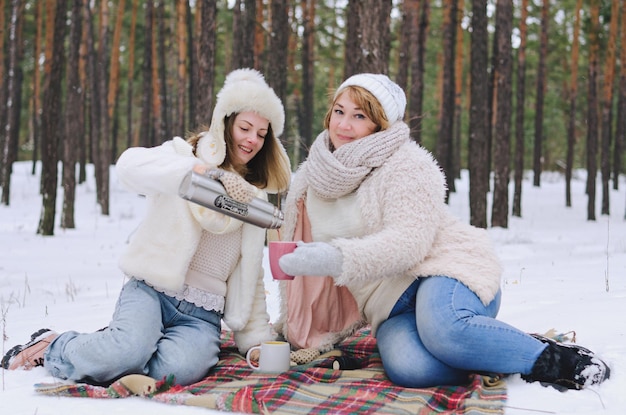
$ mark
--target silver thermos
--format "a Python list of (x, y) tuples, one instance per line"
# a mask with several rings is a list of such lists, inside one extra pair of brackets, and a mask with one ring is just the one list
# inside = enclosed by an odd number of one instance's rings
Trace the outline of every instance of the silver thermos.
[(248, 204), (237, 201), (228, 196), (224, 188), (220, 182), (206, 175), (199, 174), (192, 171), (185, 176), (180, 185), (179, 190), (179, 194), (182, 198), (237, 219), (263, 228), (276, 229), (282, 226), (284, 216), (282, 212), (270, 202), (257, 198), (255, 198)]

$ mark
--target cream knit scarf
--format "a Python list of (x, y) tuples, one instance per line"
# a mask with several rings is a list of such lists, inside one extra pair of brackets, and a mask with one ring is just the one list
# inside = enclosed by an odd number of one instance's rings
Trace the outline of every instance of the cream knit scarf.
[(311, 147), (308, 157), (307, 162), (303, 164), (303, 172), (309, 184), (319, 197), (327, 199), (335, 199), (355, 191), (372, 170), (382, 165), (403, 144), (409, 140), (409, 128), (404, 122), (398, 121), (387, 129), (343, 145), (332, 153), (330, 149), (330, 141), (328, 130), (324, 130), (316, 139)]

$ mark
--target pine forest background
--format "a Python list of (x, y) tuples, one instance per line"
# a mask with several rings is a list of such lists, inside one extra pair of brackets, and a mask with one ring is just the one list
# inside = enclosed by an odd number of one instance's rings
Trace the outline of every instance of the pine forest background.
[(470, 217), (473, 225), (507, 227), (509, 216), (521, 216), (522, 178), (531, 173), (533, 186), (541, 186), (541, 171), (560, 171), (565, 175), (566, 193), (564, 208), (572, 205), (570, 185), (575, 170), (587, 171), (587, 220), (596, 221), (596, 198), (601, 201), (600, 215), (610, 213), (609, 189), (618, 190), (619, 176), (623, 174), (626, 125), (626, 0), (169, 0), (0, 0), (0, 167), (1, 203), (9, 206), (12, 163), (33, 160), (33, 172), (40, 161), (42, 208), (37, 233), (54, 235), (58, 183), (63, 187), (59, 227), (74, 228), (74, 191), (85, 180), (86, 164), (93, 163), (97, 185), (96, 198), (103, 215), (109, 215), (109, 170), (121, 152), (131, 146), (153, 146), (208, 125), (215, 97), (228, 71), (248, 66), (260, 70), (285, 104), (287, 123), (282, 139), (295, 169), (320, 130), (331, 92), (347, 77), (358, 72), (386, 73), (404, 89), (408, 98), (406, 117), (414, 139), (433, 152), (446, 175), (450, 193), (462, 168), (470, 174)]

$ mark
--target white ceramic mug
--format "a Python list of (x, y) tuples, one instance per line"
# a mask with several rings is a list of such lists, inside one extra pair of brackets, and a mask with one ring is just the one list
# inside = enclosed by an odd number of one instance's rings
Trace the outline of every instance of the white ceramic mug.
[[(255, 346), (249, 349), (246, 355), (246, 360), (249, 366), (254, 369), (260, 371), (265, 372), (280, 373), (289, 370), (290, 366), (290, 347), (289, 343), (281, 341), (268, 341), (263, 343), (259, 346)], [(255, 365), (250, 358), (252, 350), (260, 350), (260, 355), (258, 365)]]

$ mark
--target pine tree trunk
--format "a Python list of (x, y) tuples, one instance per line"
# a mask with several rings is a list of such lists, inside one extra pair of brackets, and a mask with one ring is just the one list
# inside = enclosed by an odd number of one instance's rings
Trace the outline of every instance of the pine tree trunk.
[(300, 129), (299, 131), (301, 140), (303, 147), (300, 156), (302, 159), (306, 157), (308, 147), (309, 149), (313, 141), (313, 132), (312, 130), (314, 109), (314, 101), (313, 97), (314, 89), (314, 42), (315, 36), (314, 26), (315, 14), (315, 6), (316, 0), (305, 0), (301, 1), (303, 14), (302, 19), (303, 23), (302, 50), (301, 56), (302, 62), (302, 101), (300, 105), (299, 118)]
[[(455, 92), (454, 111), (453, 144), (453, 170), (454, 178), (460, 178), (461, 164), (461, 139), (462, 103), (463, 81), (463, 66), (464, 56), (463, 52), (464, 46), (464, 31), (462, 23), (464, 18), (465, 0), (459, 0), (457, 14), (457, 27), (455, 57)], [(453, 186), (448, 190), (451, 192), (456, 192), (455, 181), (451, 181)]]
[[(97, 151), (100, 157), (97, 169), (99, 172), (99, 180), (96, 181), (97, 187), (98, 201), (102, 215), (109, 215), (110, 166), (112, 162), (111, 123), (107, 109), (108, 86), (107, 65), (103, 64), (98, 64), (96, 68), (98, 88), (100, 129), (97, 133)], [(100, 24), (98, 41), (97, 60), (100, 63), (109, 62), (109, 6), (107, 1), (100, 2), (99, 19)]]
[(415, 16), (418, 14), (419, 0), (405, 0), (400, 6), (402, 15), (401, 24), (399, 30), (399, 48), (398, 67), (396, 77), (396, 82), (403, 90), (408, 91), (409, 79), (409, 66), (411, 54), (410, 53), (412, 44), (411, 41), (414, 37), (413, 33), (417, 32), (417, 24), (415, 24)]
[(151, 43), (145, 46), (151, 48), (151, 58), (152, 56), (151, 69), (152, 73), (151, 76), (152, 84), (151, 88), (152, 92), (151, 98), (152, 116), (151, 121), (154, 134), (151, 146), (157, 145), (162, 142), (162, 134), (161, 115), (162, 111), (161, 96), (160, 62), (159, 50), (158, 46), (159, 40), (159, 0), (155, 0), (153, 4), (153, 13)]
[(580, 13), (582, 6), (582, 0), (577, 0), (575, 15), (575, 20), (571, 58), (571, 70), (569, 100), (569, 117), (567, 137), (567, 147), (565, 172), (566, 190), (566, 206), (571, 208), (571, 184), (574, 156), (574, 151), (576, 140), (576, 104), (578, 93), (578, 63), (580, 42), (579, 44), (580, 22), (581, 20)]
[[(254, 60), (254, 42), (256, 19), (256, 0), (241, 0), (237, 0), (235, 3), (233, 21), (233, 56), (231, 70), (242, 68), (253, 68), (255, 63)], [(241, 6), (242, 1), (244, 5), (243, 10)]]
[[(290, 34), (289, 21), (289, 6), (287, 0), (273, 0), (271, 6), (271, 24), (269, 46), (271, 52), (268, 56), (267, 80), (269, 84), (283, 103), (287, 111), (287, 83), (288, 51)], [(285, 125), (285, 131), (282, 135), (281, 140), (286, 149), (288, 145), (287, 139), (290, 135), (288, 131), (289, 122), (286, 118)]]
[(48, 55), (52, 59), (47, 68), (45, 75), (45, 82), (42, 113), (42, 171), (41, 175), (42, 209), (37, 233), (44, 235), (53, 235), (56, 207), (58, 168), (58, 150), (60, 125), (62, 110), (61, 89), (65, 54), (64, 50), (66, 1), (50, 2), (47, 11), (47, 19), (54, 15), (53, 24), (54, 30), (46, 36), (50, 46)]
[(616, 49), (618, 22), (618, 1), (615, 0), (611, 2), (611, 15), (609, 35), (607, 45), (606, 61), (604, 66), (603, 95), (601, 113), (601, 171), (602, 191), (601, 214), (606, 215), (610, 214), (610, 195), (609, 184), (611, 172), (611, 158), (612, 124), (613, 92), (616, 61)]
[(153, 145), (153, 136), (154, 134), (151, 121), (152, 117), (152, 87), (153, 83), (152, 78), (152, 58), (153, 16), (153, 2), (150, 0), (145, 3), (145, 11), (144, 32), (145, 34), (143, 51), (144, 49), (142, 68), (142, 90), (141, 111), (140, 128), (139, 132), (140, 136), (139, 141), (139, 145), (145, 147), (149, 147)]
[(358, 13), (359, 9), (359, 0), (348, 0), (346, 19), (346, 34), (344, 46), (344, 69), (343, 80), (358, 72), (358, 70), (356, 66), (357, 58), (354, 54), (358, 54), (359, 44), (359, 38), (360, 34), (359, 29), (359, 21), (360, 17)]
[[(10, 62), (6, 62), (5, 59), (5, 45), (13, 40), (11, 37), (7, 42), (3, 41), (0, 42), (0, 77), (3, 81), (0, 85), (0, 126), (6, 127), (0, 131), (0, 185), (3, 189), (3, 193), (9, 190), (3, 188), (7, 185), (4, 178), (9, 174), (6, 170), (7, 166), (6, 162), (7, 156), (5, 145), (8, 146), (7, 135), (7, 127), (8, 127), (6, 118), (7, 114), (7, 103), (8, 105), (7, 95), (8, 91), (7, 84), (8, 79), (5, 79), (5, 62), (10, 65)], [(5, 39), (5, 0), (0, 0), (0, 30), (0, 39)], [(5, 198), (0, 196), (0, 200)], [(8, 193), (6, 198), (9, 199)]]
[[(33, 66), (33, 90), (32, 103), (33, 113), (31, 117), (32, 121), (32, 174), (35, 174), (36, 164), (39, 159), (41, 122), (40, 110), (41, 106), (41, 86), (40, 65), (38, 64)], [(35, 40), (35, 56), (41, 56), (42, 44), (43, 40), (42, 33), (42, 19), (44, 3), (45, 2), (39, 1), (35, 7), (35, 23), (36, 27)]]
[(197, 3), (196, 4), (196, 12), (192, 14), (190, 4), (188, 0), (185, 0), (187, 11), (187, 22), (188, 58), (188, 74), (189, 78), (188, 87), (188, 114), (189, 126), (188, 130), (194, 130), (198, 128), (197, 121), (196, 110), (198, 97), (196, 93), (198, 84), (198, 70), (197, 66), (198, 50), (198, 46), (195, 40), (195, 31), (197, 27), (198, 17), (200, 15)]
[(263, 0), (256, 0), (255, 9), (255, 22), (253, 36), (253, 58), (254, 60), (253, 67), (262, 72), (265, 70), (263, 70), (265, 59), (264, 60), (265, 41), (265, 32), (263, 27), (264, 23), (264, 15)]
[(626, 140), (626, 1), (621, 0), (621, 12), (620, 39), (621, 43), (620, 52), (620, 72), (617, 111), (616, 130), (614, 147), (613, 180), (613, 189), (619, 190), (619, 176), (622, 171), (622, 157)]
[(187, 76), (187, 58), (188, 54), (187, 47), (187, 35), (188, 31), (187, 24), (187, 10), (188, 0), (176, 0), (176, 34), (177, 56), (176, 100), (174, 104), (174, 115), (172, 121), (172, 128), (173, 134), (183, 136), (185, 131), (185, 107)]
[(356, 73), (365, 72), (388, 74), (389, 65), (390, 39), (390, 16), (392, 5), (392, 0), (362, 0), (358, 1), (350, 0), (348, 6), (348, 23), (346, 47), (346, 55), (344, 71), (344, 79)]
[(126, 147), (136, 146), (139, 144), (135, 134), (133, 136), (133, 98), (135, 71), (135, 46), (136, 26), (138, 6), (138, 0), (133, 0), (132, 4), (131, 19), (128, 48), (129, 53), (128, 58), (127, 95), (126, 117), (127, 123), (127, 132)]
[(549, 2), (549, 0), (543, 0), (541, 19), (540, 53), (537, 74), (535, 113), (535, 131), (533, 159), (533, 168), (534, 174), (533, 185), (539, 187), (540, 183), (542, 169), (543, 145), (543, 120), (544, 100), (546, 80), (546, 65), (548, 45)]
[(244, 53), (242, 57), (241, 67), (250, 68), (255, 68), (255, 47), (256, 16), (256, 4), (257, 0), (244, 0), (244, 4), (245, 10), (243, 22), (243, 49)]
[(242, 11), (241, 10), (241, 0), (235, 0), (233, 9), (232, 28), (233, 37), (232, 38), (232, 53), (230, 69), (231, 70), (237, 69), (241, 64), (242, 56), (243, 52), (242, 48), (243, 42)]
[(2, 190), (1, 203), (8, 206), (10, 202), (10, 189), (12, 166), (17, 159), (19, 136), (19, 124), (21, 108), (22, 82), (23, 73), (22, 69), (23, 47), (22, 35), (23, 27), (23, 4), (21, 0), (13, 0), (11, 6), (11, 22), (9, 26), (9, 38), (8, 42), (9, 52), (8, 73), (6, 81), (6, 94), (7, 102), (6, 109), (0, 116), (0, 125), (5, 126), (0, 133), (2, 155), (0, 165), (0, 183)]
[(415, 25), (418, 30), (414, 33), (415, 37), (412, 41), (411, 56), (411, 84), (409, 92), (409, 109), (408, 114), (410, 131), (413, 138), (417, 143), (421, 143), (421, 131), (422, 127), (424, 87), (426, 45), (430, 16), (430, 0), (421, 0), (421, 8), (419, 15), (415, 15)]
[(487, 119), (488, 87), (487, 83), (488, 41), (486, 6), (486, 0), (472, 0), (471, 68), (470, 67), (471, 80), (469, 126), (469, 142), (468, 161), (470, 181), (470, 223), (476, 227), (487, 228), (486, 210), (486, 197), (488, 189), (487, 172), (487, 162), (488, 158), (486, 137), (489, 124)]
[(492, 227), (508, 228), (508, 221), (510, 158), (511, 103), (512, 84), (512, 46), (511, 42), (513, 14), (513, 5), (512, 0), (498, 0), (496, 4), (496, 32), (495, 42), (497, 46), (497, 56), (494, 81), (496, 107), (494, 138), (494, 177), (492, 215)]
[(63, 195), (63, 207), (60, 224), (63, 229), (75, 229), (74, 213), (76, 180), (77, 153), (83, 130), (81, 115), (83, 99), (79, 75), (79, 63), (82, 32), (82, 0), (73, 0), (72, 8), (70, 32), (68, 45), (69, 47), (67, 65), (67, 103), (64, 120), (65, 126), (62, 185), (64, 190)]
[(447, 204), (450, 188), (454, 188), (453, 149), (454, 108), (455, 96), (455, 82), (454, 78), (455, 74), (454, 66), (455, 60), (456, 34), (457, 0), (446, 0), (443, 2), (444, 12), (444, 18), (442, 28), (443, 42), (442, 46), (443, 52), (442, 84), (441, 93), (441, 102), (439, 118), (439, 125), (436, 149), (436, 153), (438, 161), (446, 177), (447, 186), (446, 199)]
[(201, 17), (200, 26), (202, 29), (200, 33), (198, 49), (198, 61), (197, 74), (198, 78), (197, 89), (194, 93), (197, 95), (196, 105), (196, 124), (199, 126), (203, 125), (207, 126), (210, 124), (213, 104), (215, 68), (216, 21), (217, 9), (217, 0), (203, 0), (197, 5), (201, 5)]
[(524, 153), (525, 149), (524, 136), (525, 83), (526, 63), (526, 51), (528, 27), (527, 25), (528, 13), (528, 0), (522, 0), (520, 24), (520, 44), (518, 48), (517, 63), (517, 85), (516, 92), (515, 143), (514, 164), (515, 168), (514, 177), (514, 191), (512, 213), (513, 216), (521, 217), (522, 186), (524, 171)]
[(171, 138), (169, 107), (170, 99), (167, 90), (167, 74), (166, 63), (165, 40), (166, 32), (164, 18), (165, 20), (164, 1), (159, 1), (156, 11), (156, 24), (155, 26), (157, 30), (155, 39), (156, 52), (155, 56), (157, 60), (156, 65), (158, 81), (158, 97), (155, 98), (159, 105), (159, 111), (154, 113), (158, 116), (156, 120), (157, 128), (157, 143), (161, 143)]
[(494, 33), (493, 40), (491, 43), (491, 57), (487, 59), (489, 63), (487, 85), (487, 121), (488, 123), (486, 131), (487, 159), (487, 165), (485, 170), (486, 176), (487, 174), (486, 180), (488, 184), (488, 191), (491, 190), (491, 174), (493, 166), (492, 162), (493, 150), (493, 131), (495, 127), (494, 109), (495, 85), (495, 80), (497, 53), (497, 41), (495, 40), (498, 35)]
[(100, 161), (100, 155), (97, 146), (101, 120), (99, 115), (100, 111), (99, 86), (97, 82), (95, 40), (93, 14), (91, 8), (91, 2), (88, 0), (83, 0), (84, 9), (85, 15), (84, 22), (87, 27), (85, 32), (86, 66), (87, 98), (89, 111), (88, 128), (88, 159), (94, 166), (94, 173), (97, 183), (101, 180), (99, 171)]
[(120, 48), (122, 27), (125, 14), (125, 0), (119, 0), (112, 42), (111, 49), (111, 53), (108, 90), (107, 105), (108, 120), (113, 123), (111, 146), (111, 160), (117, 160), (117, 127), (118, 112), (116, 109), (119, 95), (120, 73)]
[(587, 191), (588, 198), (587, 215), (587, 220), (596, 220), (595, 207), (597, 164), (598, 130), (598, 100), (597, 83), (599, 63), (599, 30), (600, 25), (599, 16), (599, 0), (591, 0), (591, 5), (589, 39), (588, 95), (587, 100)]
[[(6, 90), (5, 85), (3, 82), (0, 86), (0, 123), (4, 126), (4, 116), (6, 109)], [(5, 29), (7, 26), (5, 16), (5, 0), (0, 0), (0, 39), (5, 39)], [(3, 62), (0, 65), (0, 79), (5, 80), (5, 64), (4, 66), (5, 58), (5, 43), (3, 40), (0, 44), (0, 62)], [(4, 147), (3, 146), (3, 142), (4, 136), (0, 135), (0, 148)], [(0, 157), (0, 173), (2, 169), (2, 161)], [(35, 7), (35, 12), (36, 14), (37, 7)]]
[(90, 30), (89, 22), (85, 21), (88, 0), (83, 0), (83, 7), (81, 43), (79, 55), (79, 68), (78, 68), (80, 83), (83, 94), (81, 113), (83, 129), (80, 139), (80, 144), (78, 157), (80, 165), (78, 176), (78, 183), (83, 183), (86, 181), (87, 169), (86, 167), (91, 153), (91, 137), (89, 115), (90, 106), (89, 101), (90, 88), (88, 78), (89, 64), (90, 42), (89, 38)]
[(125, 12), (125, 0), (119, 0), (115, 26), (113, 34), (113, 39), (111, 47), (111, 55), (109, 77), (109, 82), (107, 103), (107, 107), (109, 119), (113, 119), (114, 113), (114, 109), (117, 99), (120, 79), (120, 48), (122, 25)]

